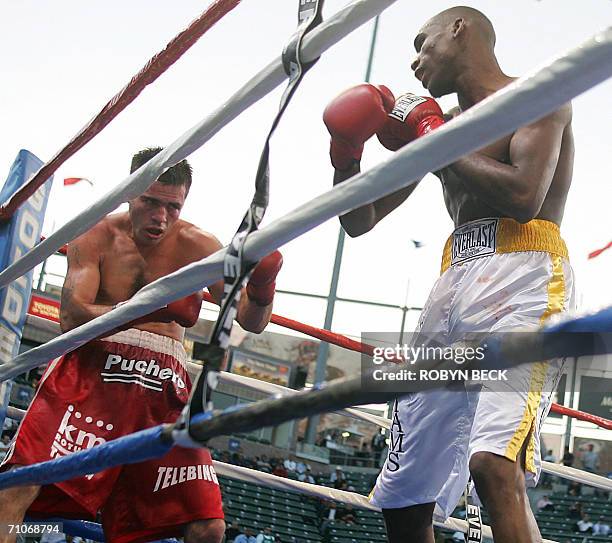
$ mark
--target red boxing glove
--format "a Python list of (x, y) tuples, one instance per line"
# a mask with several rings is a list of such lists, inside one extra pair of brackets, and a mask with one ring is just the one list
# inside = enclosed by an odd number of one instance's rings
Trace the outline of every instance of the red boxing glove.
[(406, 93), (398, 98), (393, 109), (389, 114), (383, 127), (376, 133), (381, 144), (389, 150), (395, 151), (417, 138), (444, 124), (443, 112), (438, 104), (433, 98), (417, 96), (411, 93)]
[(384, 126), (387, 120), (387, 114), (392, 110), (395, 103), (395, 99), (391, 91), (385, 86), (376, 86), (365, 83), (348, 89), (332, 100), (326, 108), (323, 114), (323, 120), (331, 136), (331, 142), (330, 155), (332, 164), (336, 170), (346, 170), (356, 161), (361, 159), (364, 143)]
[(203, 299), (203, 291), (198, 291), (184, 298), (172, 302), (166, 306), (155, 311), (149, 314), (134, 320), (126, 324), (123, 329), (151, 322), (162, 322), (166, 323), (175, 322), (185, 328), (193, 327), (197, 323)]
[(255, 268), (247, 284), (246, 289), (247, 295), (249, 299), (259, 306), (266, 306), (272, 303), (275, 293), (275, 280), (283, 264), (283, 257), (279, 251), (274, 251), (262, 259)]

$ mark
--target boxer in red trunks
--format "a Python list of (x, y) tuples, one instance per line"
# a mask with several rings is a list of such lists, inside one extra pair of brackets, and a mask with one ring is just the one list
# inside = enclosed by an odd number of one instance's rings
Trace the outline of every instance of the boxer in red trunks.
[[(124, 330), (94, 341), (50, 363), (2, 467), (38, 463), (93, 446), (148, 427), (175, 420), (188, 400), (190, 383), (186, 370), (186, 355), (181, 344), (185, 328), (196, 324), (202, 300), (201, 292), (190, 295), (126, 326)], [(149, 541), (173, 536), (184, 537), (187, 543), (220, 543), (225, 529), (219, 485), (208, 450), (176, 448), (162, 458), (117, 468), (52, 485), (11, 488), (0, 492), (0, 522), (20, 523), (25, 515), (93, 519), (101, 511), (106, 540), (115, 543)], [(146, 192), (129, 202), (129, 211), (110, 215), (68, 246), (68, 270), (62, 292), (61, 327), (65, 332), (111, 310), (115, 305), (130, 298), (141, 287), (221, 248), (217, 238), (178, 218), (191, 184), (191, 168), (185, 160), (165, 172)], [(276, 251), (259, 262), (240, 301), (237, 319), (243, 328), (259, 334), (270, 320), (276, 276), (282, 264), (281, 254)], [(133, 156), (131, 171), (138, 169), (162, 149), (152, 147)], [(215, 300), (221, 301), (223, 285), (220, 281), (209, 288)], [(12, 541), (6, 534), (0, 534), (0, 541)]]

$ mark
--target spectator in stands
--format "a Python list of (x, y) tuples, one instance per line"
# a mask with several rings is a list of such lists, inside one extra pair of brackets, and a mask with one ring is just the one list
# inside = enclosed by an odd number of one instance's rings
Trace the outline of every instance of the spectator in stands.
[(318, 518), (322, 518), (323, 516), (324, 511), (326, 508), (328, 503), (327, 500), (325, 500), (318, 498), (314, 498), (312, 503), (314, 504), (317, 517)]
[(305, 474), (307, 469), (307, 465), (300, 461), (296, 463), (296, 468), (295, 470), (298, 475), (298, 480), (300, 475)]
[(593, 526), (593, 535), (600, 535), (605, 536), (609, 535), (610, 531), (610, 527), (605, 521), (603, 516), (600, 516), (597, 522)]
[[(554, 477), (547, 473), (542, 473), (540, 483), (542, 487), (546, 487), (550, 488), (555, 479)], [(556, 459), (552, 449), (547, 449), (545, 454), (543, 454), (543, 460), (548, 462), (555, 463)]]
[(221, 462), (227, 463), (230, 464), (232, 463), (232, 458), (229, 452), (230, 451), (225, 450), (221, 452)]
[(272, 472), (272, 467), (267, 456), (267, 455), (264, 454), (260, 457), (256, 457), (256, 461), (257, 469), (258, 469), (265, 472), (270, 473)]
[(594, 446), (591, 442), (587, 446), (586, 451), (583, 452), (582, 459), (583, 466), (584, 470), (594, 473), (598, 472), (599, 466), (599, 456), (598, 452), (594, 450)]
[(274, 475), (287, 478), (288, 476), (288, 472), (282, 462), (278, 461), (275, 466), (272, 472)]
[(330, 478), (329, 479), (330, 483), (334, 484), (334, 487), (337, 488), (336, 483), (340, 481), (346, 480), (346, 476), (342, 470), (341, 466), (336, 466), (335, 471), (330, 474)]
[(8, 435), (10, 439), (12, 439), (18, 427), (18, 422), (14, 420), (9, 418), (5, 418), (4, 421), (2, 429), (2, 434), (6, 434)]
[(337, 511), (336, 504), (330, 501), (325, 501), (321, 503), (323, 507), (321, 517), (323, 519), (319, 527), (319, 531), (326, 541), (329, 539), (329, 529), (330, 523), (336, 520), (336, 515)]
[(300, 473), (298, 476), (298, 480), (302, 482), (308, 482), (306, 483), (316, 484), (316, 482), (311, 472), (311, 467), (306, 465), (306, 469), (305, 473)]
[(564, 454), (562, 460), (563, 465), (570, 467), (573, 467), (574, 459), (575, 458), (573, 454), (569, 451), (569, 446), (567, 446), (566, 445)]
[(252, 469), (258, 469), (255, 459), (243, 455), (242, 460), (243, 458), (243, 466)]
[(354, 486), (350, 485), (348, 481), (346, 480), (337, 480), (334, 484), (334, 489), (350, 492), (355, 492), (356, 490)]
[(268, 526), (266, 527), (265, 527), (263, 531), (258, 534), (256, 539), (256, 543), (274, 543), (275, 539), (275, 537), (272, 533), (272, 528)]
[(538, 501), (536, 505), (538, 511), (553, 511), (554, 509), (554, 505), (552, 501), (550, 499), (548, 495), (543, 495)]
[(288, 472), (296, 472), (297, 468), (297, 463), (293, 460), (289, 459), (285, 459), (283, 463), (283, 464), (285, 468)]
[(336, 519), (343, 522), (347, 524), (356, 524), (356, 513), (353, 509), (352, 505), (348, 504), (343, 507), (338, 509), (336, 515)]
[(237, 452), (235, 452), (231, 454), (231, 460), (230, 462), (234, 465), (240, 466), (244, 466), (244, 456)]
[(254, 534), (250, 528), (245, 528), (243, 533), (239, 534), (234, 540), (234, 543), (257, 543), (256, 537), (252, 535)]
[(556, 462), (556, 458), (555, 457), (552, 449), (548, 449), (545, 455), (544, 456), (543, 460), (554, 463)]
[(568, 513), (568, 518), (572, 519), (576, 519), (578, 520), (582, 518), (583, 511), (582, 510), (582, 505), (580, 502), (576, 502), (569, 508)]
[(228, 543), (232, 543), (235, 539), (241, 532), (239, 525), (239, 520), (235, 518), (230, 526), (226, 528), (225, 536)]
[(572, 496), (579, 496), (581, 495), (581, 491), (582, 485), (576, 481), (572, 481), (569, 486), (568, 489), (568, 494)]
[(332, 502), (327, 502), (327, 506), (324, 510), (323, 515), (324, 519), (329, 520), (334, 520), (336, 519), (337, 507), (336, 503)]
[(368, 466), (368, 460), (372, 459), (372, 453), (369, 449), (369, 446), (367, 442), (363, 442), (359, 450), (355, 452), (355, 465), (360, 466)]
[(589, 514), (583, 513), (582, 518), (576, 524), (575, 531), (582, 533), (587, 533), (591, 532), (594, 525), (590, 520)]
[(10, 437), (7, 433), (3, 433), (1, 438), (0, 441), (0, 461), (2, 461), (8, 452), (8, 450), (10, 446)]
[(386, 443), (386, 439), (383, 433), (385, 431), (381, 429), (381, 431), (373, 436), (371, 442), (371, 448), (373, 453), (374, 461), (374, 465), (377, 466), (380, 460), (381, 452), (385, 449)]

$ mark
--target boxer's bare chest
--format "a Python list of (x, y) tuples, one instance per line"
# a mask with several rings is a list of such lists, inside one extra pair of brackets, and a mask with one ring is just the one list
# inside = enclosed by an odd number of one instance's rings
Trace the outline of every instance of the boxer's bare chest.
[[(439, 171), (439, 176), (442, 182), (443, 191), (447, 209), (455, 224), (458, 225), (481, 218), (498, 216), (499, 212), (479, 199), (466, 189), (463, 179), (448, 168)], [(499, 161), (504, 162), (509, 162), (509, 150), (511, 135), (499, 140), (478, 152)]]
[(182, 266), (179, 250), (174, 237), (162, 240), (157, 246), (142, 250), (137, 247), (133, 240), (126, 235), (119, 235), (114, 237), (106, 251), (101, 255), (100, 264), (100, 284), (97, 298), (99, 302), (110, 302), (114, 303), (128, 299), (144, 286), (176, 270)]

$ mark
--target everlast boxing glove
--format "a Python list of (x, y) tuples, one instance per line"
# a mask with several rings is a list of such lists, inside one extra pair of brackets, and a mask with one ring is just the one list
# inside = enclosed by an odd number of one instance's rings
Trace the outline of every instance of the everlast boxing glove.
[(411, 93), (405, 93), (397, 99), (394, 107), (387, 117), (385, 124), (377, 132), (377, 136), (381, 144), (390, 150), (394, 151), (399, 149), (408, 143), (438, 127), (444, 123), (443, 113), (439, 105), (433, 98), (417, 96)]
[(381, 130), (387, 121), (387, 115), (392, 109), (395, 103), (395, 99), (391, 91), (385, 86), (376, 86), (365, 83), (348, 89), (332, 100), (326, 108), (323, 114), (323, 120), (331, 136), (330, 156), (332, 164), (336, 170), (346, 170), (353, 164), (361, 159), (364, 143), (376, 133)]

